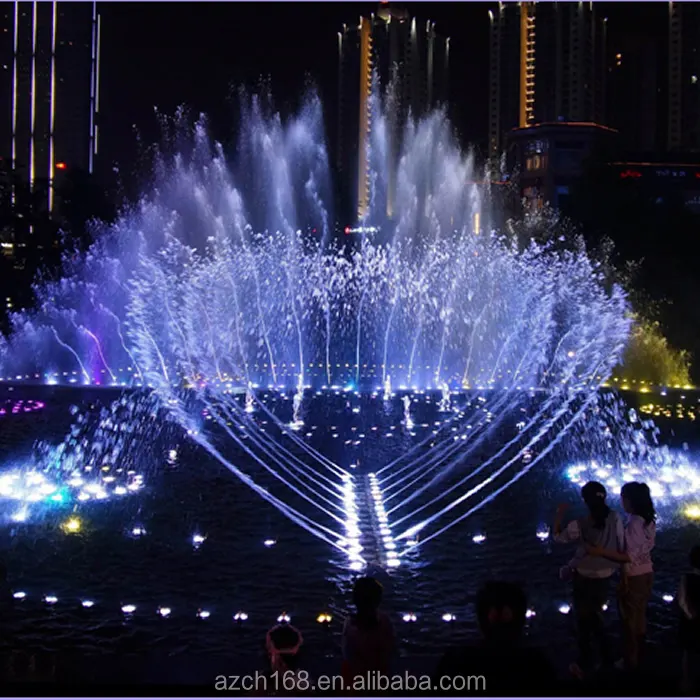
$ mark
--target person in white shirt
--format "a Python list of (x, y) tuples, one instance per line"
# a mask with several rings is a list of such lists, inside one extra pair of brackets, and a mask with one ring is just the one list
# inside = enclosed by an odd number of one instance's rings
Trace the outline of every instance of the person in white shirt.
[(625, 545), (622, 518), (606, 504), (606, 491), (603, 485), (597, 482), (589, 482), (581, 489), (581, 496), (588, 509), (588, 516), (570, 521), (566, 527), (562, 529), (562, 520), (568, 505), (559, 505), (554, 525), (554, 541), (560, 543), (578, 543), (577, 550), (569, 565), (562, 570), (562, 577), (573, 581), (573, 610), (576, 621), (579, 652), (578, 662), (570, 665), (571, 673), (581, 679), (594, 670), (594, 654), (593, 639), (597, 643), (599, 658), (603, 666), (612, 665), (613, 660), (602, 614), (603, 608), (608, 598), (611, 578), (620, 566), (602, 557), (587, 554), (586, 546), (620, 549)]

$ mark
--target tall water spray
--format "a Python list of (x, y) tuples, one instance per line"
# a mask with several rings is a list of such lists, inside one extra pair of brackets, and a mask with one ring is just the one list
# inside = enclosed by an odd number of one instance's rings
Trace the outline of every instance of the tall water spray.
[[(619, 360), (629, 332), (626, 297), (619, 287), (606, 288), (603, 270), (590, 259), (581, 240), (556, 245), (520, 242), (475, 223), (486, 219), (472, 158), (460, 151), (443, 110), (407, 123), (395, 172), (390, 179), (387, 172), (387, 125), (381, 103), (375, 102), (368, 158), (372, 168), (370, 206), (365, 225), (381, 232), (381, 243), (369, 233), (354, 247), (344, 247), (332, 235), (331, 183), (320, 100), (311, 94), (297, 115), (285, 121), (259, 97), (242, 97), (244, 119), (234, 161), (209, 137), (204, 120), (189, 128), (181, 114), (173, 127), (175, 150), (160, 152), (151, 187), (111, 225), (105, 225), (87, 253), (66, 258), (61, 280), (36, 284), (37, 308), (13, 315), (11, 335), (1, 344), (4, 374), (34, 374), (85, 383), (150, 387), (191, 436), (259, 494), (305, 528), (356, 557), (355, 482), (348, 472), (289, 435), (323, 476), (270, 437), (247, 432), (245, 442), (236, 430), (265, 408), (255, 404), (254, 385), (296, 389), (293, 422), (300, 425), (303, 388), (365, 382), (391, 398), (393, 386), (431, 386), (442, 391), (442, 411), (449, 410), (449, 387), (497, 391), (490, 415), (506, 414), (517, 402), (509, 397), (521, 390), (544, 390), (551, 399), (542, 413), (551, 427), (572, 410), (581, 410)], [(184, 396), (193, 393), (219, 427), (248, 455), (250, 463), (274, 476), (284, 494), (292, 489), (327, 525), (255, 482), (251, 470), (232, 463), (199, 429), (198, 415)], [(430, 482), (457, 467), (460, 453), (444, 445), (434, 452), (436, 473), (416, 477)], [(388, 182), (395, 183), (393, 218), (386, 216)], [(236, 387), (247, 394), (244, 409), (229, 397)], [(317, 498), (327, 488), (327, 503)]]

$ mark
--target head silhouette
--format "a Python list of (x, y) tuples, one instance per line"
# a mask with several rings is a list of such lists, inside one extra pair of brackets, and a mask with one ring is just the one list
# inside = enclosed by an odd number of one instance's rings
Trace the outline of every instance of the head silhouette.
[(607, 492), (603, 485), (598, 482), (590, 481), (583, 486), (581, 490), (581, 496), (589, 511), (594, 525), (598, 529), (603, 529), (610, 510), (606, 503)]
[(382, 600), (383, 594), (383, 587), (377, 580), (371, 577), (363, 577), (356, 580), (353, 590), (353, 600), (357, 611), (356, 618), (359, 626), (372, 626), (377, 624), (377, 612)]
[(642, 517), (647, 525), (656, 521), (656, 512), (653, 503), (649, 487), (645, 483), (635, 482), (629, 482), (624, 484), (621, 490), (621, 498), (623, 507), (626, 512), (632, 515), (636, 515)]
[(482, 633), (487, 641), (517, 641), (520, 637), (526, 621), (527, 603), (526, 595), (521, 587), (514, 583), (494, 581), (485, 584), (477, 594), (477, 616)]
[(277, 668), (282, 665), (289, 669), (294, 670), (298, 667), (298, 663), (299, 651), (303, 643), (302, 637), (299, 631), (293, 626), (286, 624), (281, 624), (272, 628), (267, 635), (266, 645), (268, 653), (273, 669)]
[(694, 569), (700, 569), (700, 545), (696, 545), (692, 547), (689, 556), (689, 560), (690, 566)]

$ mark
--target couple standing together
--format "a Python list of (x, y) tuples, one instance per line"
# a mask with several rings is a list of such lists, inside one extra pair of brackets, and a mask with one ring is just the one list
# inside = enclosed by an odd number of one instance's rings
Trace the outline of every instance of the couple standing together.
[(589, 512), (587, 517), (570, 521), (566, 527), (561, 526), (567, 505), (559, 505), (554, 526), (554, 541), (561, 543), (578, 542), (576, 554), (568, 566), (562, 569), (562, 578), (573, 581), (573, 609), (576, 619), (580, 660), (570, 666), (571, 673), (581, 678), (593, 671), (593, 640), (597, 642), (603, 666), (613, 666), (613, 661), (602, 613), (609, 596), (610, 580), (616, 571), (620, 570), (617, 598), (622, 628), (623, 658), (614, 665), (632, 671), (638, 666), (640, 651), (646, 635), (646, 613), (653, 586), (653, 567), (651, 555), (655, 543), (656, 527), (656, 514), (649, 489), (646, 484), (635, 482), (625, 484), (621, 491), (621, 502), (627, 517), (626, 522), (606, 504), (607, 493), (603, 485), (597, 482), (588, 482), (580, 492)]

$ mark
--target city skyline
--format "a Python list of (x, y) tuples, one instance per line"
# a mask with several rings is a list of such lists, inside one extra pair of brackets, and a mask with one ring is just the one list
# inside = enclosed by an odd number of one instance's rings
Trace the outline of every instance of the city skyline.
[[(189, 4), (98, 3), (100, 17), (106, 17), (101, 33), (100, 97), (102, 104), (99, 125), (97, 119), (91, 133), (101, 152), (97, 165), (100, 176), (110, 179), (116, 166), (125, 178), (137, 167), (145, 147), (161, 139), (154, 106), (160, 114), (173, 114), (179, 106), (187, 106), (193, 114), (207, 112), (215, 136), (226, 142), (236, 133), (231, 102), (232, 87), (243, 85), (254, 90), (262, 77), (269, 76), (273, 94), (282, 112), (288, 112), (310, 80), (316, 86), (324, 103), (331, 162), (338, 166), (337, 150), (340, 102), (337, 30), (356, 16), (369, 16), (379, 8), (377, 3), (337, 4), (200, 4), (196, 12)], [(497, 3), (473, 3), (457, 6), (450, 3), (409, 3), (409, 13), (421, 21), (430, 21), (437, 35), (450, 36), (451, 81), (447, 96), (453, 123), (463, 144), (487, 155), (488, 149), (490, 91), (489, 12), (499, 9)], [(628, 6), (605, 2), (605, 15), (609, 18), (608, 51), (611, 56), (638, 34), (656, 37), (645, 45), (661, 54), (668, 33), (658, 20), (669, 16), (669, 3)], [(644, 110), (643, 119), (613, 125), (638, 143), (659, 145), (657, 133), (669, 119), (647, 116), (652, 110)], [(655, 104), (653, 113), (662, 112), (664, 96), (654, 95), (645, 83), (647, 96), (628, 95), (632, 104)], [(682, 83), (683, 109), (686, 114), (695, 95)], [(637, 122), (646, 120), (650, 124), (640, 137)], [(157, 33), (167, 18), (169, 32)], [(265, 30), (253, 33), (244, 29), (255, 25)], [(688, 25), (686, 20), (684, 46), (688, 46)], [(541, 85), (543, 69), (541, 65), (537, 76)], [(663, 76), (663, 68), (655, 67), (656, 74)], [(687, 57), (681, 70), (688, 73)], [(621, 68), (612, 61), (609, 70)], [(264, 7), (275, 9), (264, 15)], [(8, 9), (15, 3), (2, 3)]]
[(4, 106), (0, 120), (0, 154), (10, 161), (15, 183), (25, 182), (31, 195), (41, 193), (43, 205), (50, 214), (56, 204), (54, 182), (66, 168), (79, 169), (92, 174), (98, 149), (99, 131), (98, 123), (100, 82), (99, 75), (101, 24), (96, 3), (54, 2), (3, 2), (0, 54), (2, 73), (1, 86)]

